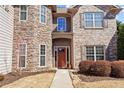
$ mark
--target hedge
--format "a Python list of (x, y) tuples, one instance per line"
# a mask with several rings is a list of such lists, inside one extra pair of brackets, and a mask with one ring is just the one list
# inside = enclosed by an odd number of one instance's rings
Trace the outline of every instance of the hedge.
[(124, 78), (124, 61), (114, 61), (116, 62), (111, 62), (111, 69), (112, 67), (111, 73), (112, 78), (113, 77), (120, 78)]
[(91, 65), (89, 70), (90, 74), (90, 75), (99, 76), (110, 76), (111, 71), (111, 67), (110, 62), (106, 61), (99, 61), (95, 62)]
[(88, 71), (90, 67), (94, 62), (92, 61), (81, 61), (79, 64), (79, 71), (80, 73), (88, 75), (89, 73), (89, 71)]

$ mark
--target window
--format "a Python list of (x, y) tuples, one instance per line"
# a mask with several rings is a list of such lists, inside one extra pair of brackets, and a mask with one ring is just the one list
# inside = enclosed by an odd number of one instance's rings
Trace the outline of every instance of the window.
[(27, 6), (23, 5), (21, 5), (20, 8), (20, 20), (27, 20)]
[(42, 5), (41, 7), (40, 5), (40, 22), (45, 23), (46, 23), (46, 7)]
[(66, 5), (57, 5), (57, 8), (66, 8)]
[(19, 47), (19, 67), (25, 67), (26, 59), (26, 44), (20, 44)]
[(86, 49), (86, 56), (87, 60), (95, 60), (93, 61), (100, 60), (104, 60), (104, 46), (87, 46)]
[(46, 55), (45, 50), (45, 45), (40, 45), (40, 66), (45, 66), (45, 53)]
[(87, 47), (86, 48), (86, 54), (87, 60), (94, 60), (94, 47), (90, 46), (89, 46)]
[(103, 27), (103, 13), (97, 12), (99, 13), (85, 13), (84, 16), (85, 27), (88, 28), (99, 28)]
[(62, 17), (58, 17), (57, 20), (57, 31), (66, 31), (66, 18)]
[(104, 47), (102, 46), (96, 46), (96, 60), (103, 60), (104, 58)]

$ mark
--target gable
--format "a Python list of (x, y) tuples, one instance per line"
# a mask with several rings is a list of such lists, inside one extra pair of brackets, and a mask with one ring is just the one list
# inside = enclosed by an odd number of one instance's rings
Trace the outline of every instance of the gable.
[(105, 17), (107, 18), (111, 18), (109, 19), (114, 18), (115, 18), (118, 13), (122, 10), (120, 7), (112, 5), (87, 5), (89, 6), (85, 5), (74, 5), (76, 6), (71, 6), (71, 8), (77, 8), (78, 9), (83, 6), (87, 7), (87, 10), (91, 11), (90, 10), (92, 11), (92, 7), (95, 6), (97, 8), (99, 9), (97, 10), (100, 10), (106, 13)]
[(97, 6), (100, 10), (101, 9), (107, 13), (106, 16), (106, 18), (111, 18), (109, 19), (114, 18), (115, 18), (118, 13), (122, 10), (120, 7), (113, 5), (96, 5), (96, 8)]
[(91, 5), (83, 5), (79, 7), (79, 10), (85, 12), (104, 12), (104, 11), (95, 6)]

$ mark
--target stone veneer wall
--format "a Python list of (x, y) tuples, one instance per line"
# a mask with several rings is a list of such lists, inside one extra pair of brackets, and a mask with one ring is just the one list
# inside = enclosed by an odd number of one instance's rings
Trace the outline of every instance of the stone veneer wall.
[(26, 68), (23, 68), (24, 71), (39, 71), (43, 69), (44, 68), (39, 67), (39, 45), (41, 44), (45, 44), (46, 46), (46, 68), (51, 68), (52, 66), (52, 40), (51, 36), (52, 22), (52, 17), (51, 10), (47, 8), (47, 23), (45, 24), (40, 23), (39, 14), (39, 10), (40, 6), (29, 5), (28, 8), (28, 20), (24, 22), (19, 20), (19, 6), (14, 6), (14, 31), (13, 48), (13, 61), (12, 68), (13, 66), (13, 71), (15, 71), (20, 68), (18, 68), (19, 50), (19, 43), (26, 43), (27, 45), (27, 53), (26, 64)]
[(86, 29), (81, 26), (81, 22), (80, 17), (81, 19), (81, 13), (88, 12), (103, 12), (103, 11), (94, 6), (81, 6), (76, 14), (74, 15), (73, 20), (73, 40), (74, 56), (74, 64), (76, 68), (81, 60), (86, 60), (86, 54), (85, 45), (105, 45), (105, 49), (106, 53), (105, 58), (106, 56), (106, 60), (116, 60), (117, 58), (116, 53), (117, 55), (117, 48), (116, 41), (117, 43), (116, 27), (116, 20), (114, 19), (105, 19), (105, 23), (106, 23), (104, 28), (102, 29)]

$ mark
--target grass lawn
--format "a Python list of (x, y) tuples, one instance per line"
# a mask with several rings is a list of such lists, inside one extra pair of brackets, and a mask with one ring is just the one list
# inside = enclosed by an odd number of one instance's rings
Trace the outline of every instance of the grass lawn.
[(21, 78), (11, 83), (1, 87), (4, 88), (49, 88), (51, 84), (55, 74), (55, 72), (44, 72), (46, 73), (41, 73), (34, 75), (29, 76)]
[(80, 74), (76, 74), (72, 73), (69, 75), (71, 75), (73, 86), (76, 88), (124, 88), (124, 79), (122, 78), (117, 78), (105, 77), (91, 76), (87, 76)]
[(124, 88), (124, 80), (105, 80), (103, 81), (90, 82), (86, 82), (74, 83), (73, 81), (73, 83), (76, 88)]

